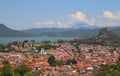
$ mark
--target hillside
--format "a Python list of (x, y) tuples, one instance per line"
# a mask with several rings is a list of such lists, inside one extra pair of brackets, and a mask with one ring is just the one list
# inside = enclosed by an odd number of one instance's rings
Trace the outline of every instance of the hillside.
[(120, 26), (119, 27), (115, 27), (108, 30), (112, 31), (114, 33), (115, 33), (120, 36)]
[[(86, 38), (90, 38), (98, 35), (98, 34), (100, 30), (99, 28), (97, 29), (88, 29), (84, 28), (86, 29), (81, 29), (71, 30), (59, 32), (46, 32), (38, 35), (43, 36), (57, 37), (75, 37)], [(117, 28), (117, 29), (114, 27), (110, 29), (108, 27), (108, 30), (120, 36), (120, 28)]]
[(0, 24), (0, 37), (18, 37), (31, 36), (26, 33), (24, 33), (20, 31), (13, 30), (7, 27), (3, 24)]
[[(87, 28), (88, 27), (84, 28), (80, 28), (76, 29), (72, 28), (74, 29), (70, 28), (66, 29), (68, 28), (64, 29), (66, 28), (46, 28), (34, 29), (22, 30), (23, 32), (32, 34), (33, 35), (40, 36), (55, 37), (77, 37), (84, 38), (88, 38), (96, 36), (99, 32), (100, 28), (93, 28), (93, 29), (89, 27)], [(108, 27), (107, 29), (113, 32), (114, 33), (115, 33), (120, 36), (120, 27)]]
[(41, 34), (41, 36), (45, 36), (58, 37), (74, 37), (87, 38), (93, 37), (97, 35), (99, 30), (97, 29), (93, 30), (89, 29), (79, 29), (75, 30), (67, 31), (59, 32), (55, 33), (57, 32), (52, 33), (54, 32), (45, 33)]
[(37, 29), (33, 28), (32, 29), (22, 30), (20, 31), (27, 33), (39, 35), (43, 33), (50, 33), (48, 32), (54, 33), (66, 31), (73, 30), (75, 29), (69, 28), (71, 29), (67, 28), (69, 29), (65, 28), (35, 28)]
[[(50, 37), (74, 37), (85, 38), (89, 38), (97, 36), (99, 33), (100, 28), (96, 28), (92, 29), (90, 27), (86, 28), (88, 27), (84, 28), (77, 28), (79, 29), (75, 28), (77, 29), (73, 28), (45, 28), (31, 29), (19, 31), (15, 30), (13, 30), (7, 27), (3, 24), (0, 24), (0, 37), (31, 37), (29, 36), (36, 37), (45, 37), (43, 36), (47, 37), (45, 36)], [(116, 34), (120, 36), (120, 27), (109, 27), (111, 28), (106, 28), (110, 31), (111, 31)]]
[(78, 44), (84, 44), (97, 45), (109, 46), (113, 46), (118, 47), (120, 46), (120, 36), (119, 36), (111, 31), (107, 30), (109, 29), (103, 28), (99, 30), (98, 35), (95, 36), (90, 38), (84, 39), (75, 39), (71, 41), (71, 43), (75, 43), (74, 42)]
[(105, 45), (110, 46), (120, 46), (120, 35), (119, 37), (116, 33), (112, 33), (114, 32), (107, 30), (109, 29), (103, 28), (101, 29), (100, 30), (97, 36), (95, 37), (90, 38), (85, 40), (85, 43), (90, 44), (97, 44), (104, 45), (107, 46)]
[(38, 29), (34, 29), (22, 30), (22, 32), (29, 33), (33, 35), (40, 36), (45, 37), (43, 36), (52, 37), (79, 37), (86, 38), (93, 37), (97, 35), (99, 30), (97, 29), (88, 29), (84, 28), (82, 29), (68, 28), (42, 28)]

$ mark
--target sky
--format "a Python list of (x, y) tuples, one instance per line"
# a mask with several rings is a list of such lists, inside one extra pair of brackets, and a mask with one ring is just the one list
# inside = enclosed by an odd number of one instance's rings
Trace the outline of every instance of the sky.
[(57, 28), (75, 28), (88, 25), (88, 27), (94, 26), (105, 27), (109, 27), (120, 26), (120, 0), (0, 0), (0, 23), (4, 24), (10, 28), (18, 30), (21, 30), (35, 28), (52, 28), (56, 27)]

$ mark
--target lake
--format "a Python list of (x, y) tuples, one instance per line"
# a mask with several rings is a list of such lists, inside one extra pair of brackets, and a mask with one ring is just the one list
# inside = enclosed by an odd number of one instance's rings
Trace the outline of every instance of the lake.
[(74, 37), (1, 37), (0, 40), (0, 44), (6, 44), (10, 42), (16, 41), (20, 41), (21, 42), (25, 40), (35, 40), (36, 42), (40, 42), (45, 40), (56, 41), (60, 39), (65, 40), (71, 40), (76, 38)]

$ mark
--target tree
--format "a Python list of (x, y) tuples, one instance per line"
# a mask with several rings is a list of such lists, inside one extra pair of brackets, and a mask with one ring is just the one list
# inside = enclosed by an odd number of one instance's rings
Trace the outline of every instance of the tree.
[(10, 65), (8, 61), (5, 61), (3, 62), (4, 66), (1, 73), (1, 76), (13, 76), (13, 70), (12, 70)]
[(63, 61), (56, 61), (56, 65), (58, 66), (62, 66), (63, 65)]
[(56, 60), (55, 61), (55, 57), (56, 56), (53, 55), (49, 56), (48, 61), (48, 62), (51, 66), (55, 66)]
[(5, 49), (5, 45), (1, 44), (0, 45), (0, 50), (1, 50)]
[(31, 72), (27, 72), (26, 71), (25, 76), (33, 76)]
[(66, 63), (67, 65), (76, 64), (77, 64), (77, 61), (74, 59), (68, 59)]
[(36, 71), (32, 73), (34, 76), (40, 76), (40, 75), (44, 69), (43, 68), (40, 70)]
[(14, 76), (20, 76), (20, 74), (18, 73), (14, 73)]
[(55, 49), (57, 47), (47, 43), (42, 43), (39, 47), (37, 47), (38, 50), (42, 50), (40, 49), (43, 48), (46, 50), (51, 49)]
[(118, 61), (114, 64), (111, 65), (107, 64), (103, 65), (99, 68), (97, 70), (93, 71), (93, 76), (120, 76), (120, 57), (118, 57)]
[(5, 65), (10, 64), (9, 61), (5, 60), (1, 63)]
[(116, 70), (112, 72), (111, 76), (120, 76), (120, 71)]
[(22, 63), (18, 65), (16, 69), (15, 67), (15, 72), (17, 72), (21, 75), (19, 76), (24, 76), (25, 73), (30, 71), (30, 67), (29, 69), (25, 64), (26, 63)]

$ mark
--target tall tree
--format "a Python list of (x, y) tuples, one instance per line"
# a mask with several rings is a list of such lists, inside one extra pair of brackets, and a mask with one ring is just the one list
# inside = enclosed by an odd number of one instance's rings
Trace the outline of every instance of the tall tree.
[(30, 67), (29, 69), (25, 64), (26, 63), (21, 63), (20, 66), (19, 64), (15, 70), (15, 72), (17, 72), (21, 75), (19, 76), (24, 76), (25, 73), (30, 71)]
[(10, 63), (7, 61), (5, 61), (3, 62), (4, 66), (1, 73), (1, 76), (13, 76), (13, 72), (11, 68)]
[(55, 57), (56, 56), (52, 55), (48, 58), (48, 62), (51, 66), (55, 66), (56, 60), (55, 61)]

